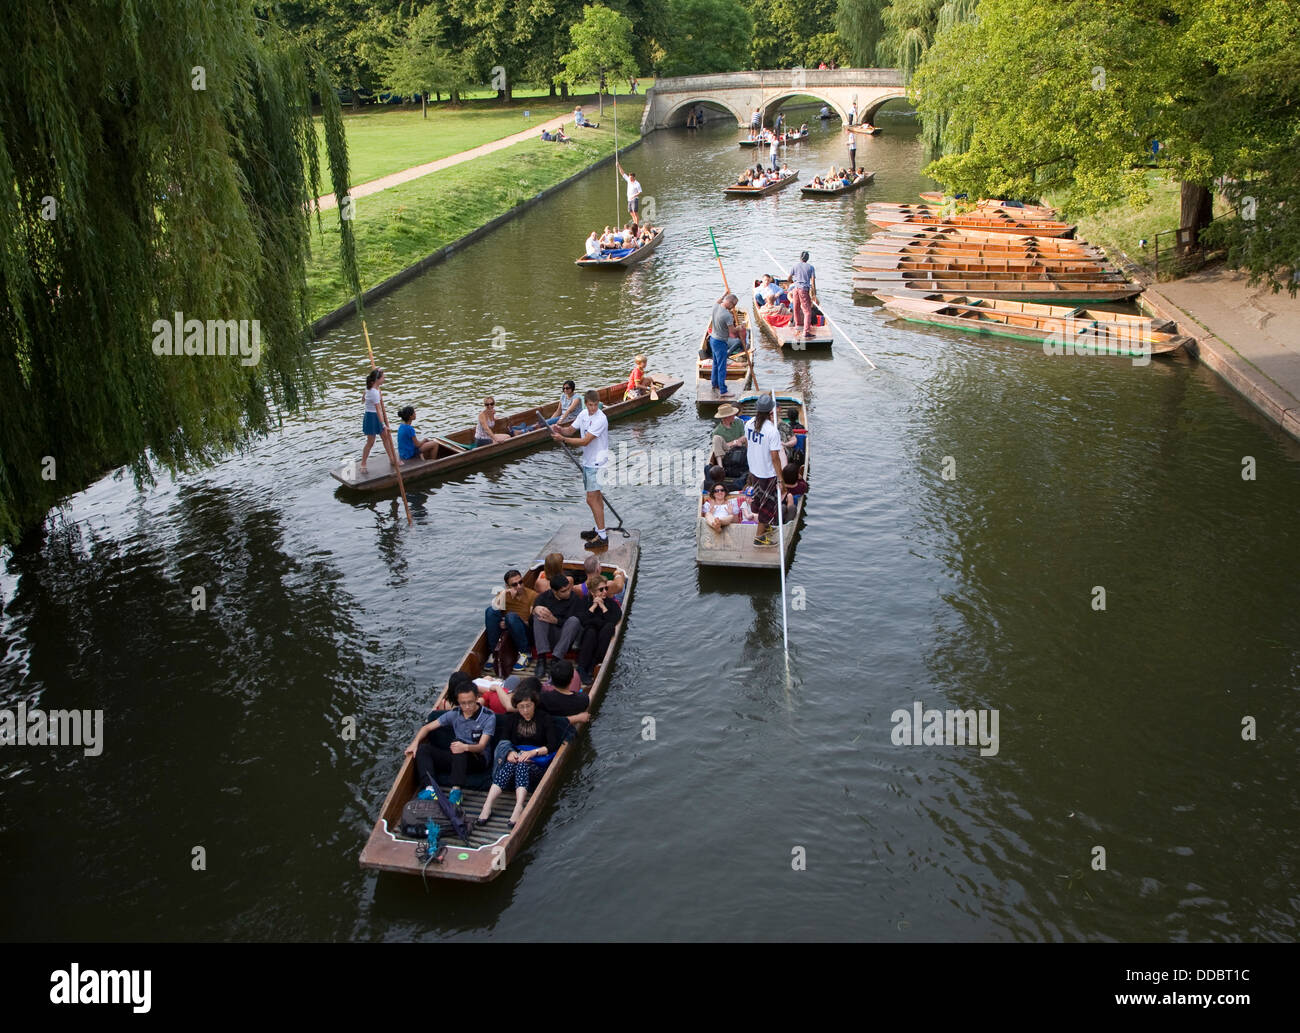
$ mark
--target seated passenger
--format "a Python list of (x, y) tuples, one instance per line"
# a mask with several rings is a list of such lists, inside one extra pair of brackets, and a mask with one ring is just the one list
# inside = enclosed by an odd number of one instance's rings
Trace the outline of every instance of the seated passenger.
[(718, 408), (717, 414), (721, 421), (713, 428), (711, 441), (710, 464), (717, 464), (727, 469), (731, 477), (747, 471), (747, 451), (746, 424), (737, 418), (739, 411), (734, 405), (724, 404)]
[(575, 589), (582, 599), (589, 599), (589, 587), (598, 577), (604, 580), (609, 587), (611, 596), (621, 604), (622, 596), (626, 583), (624, 575), (620, 572), (615, 572), (612, 578), (604, 578), (599, 558), (594, 555), (588, 555), (584, 561), (583, 580)]
[(586, 256), (590, 258), (597, 259), (601, 257), (602, 248), (600, 240), (596, 231), (592, 231), (586, 242), (585, 248)]
[(582, 602), (567, 576), (561, 573), (550, 580), (550, 589), (539, 596), (533, 607), (533, 632), (538, 654), (537, 677), (545, 677), (548, 661), (562, 659), (577, 641), (581, 631), (580, 613)]
[(580, 617), (583, 630), (580, 641), (577, 666), (581, 682), (588, 686), (593, 680), (595, 662), (604, 657), (622, 614), (620, 604), (614, 599), (609, 584), (602, 576), (591, 578), (584, 597), (585, 607)]
[(782, 512), (783, 520), (788, 522), (794, 518), (798, 500), (807, 495), (809, 488), (807, 482), (801, 477), (801, 466), (794, 462), (790, 462), (783, 468), (782, 475)]
[(710, 495), (715, 486), (724, 486), (728, 493), (744, 491), (747, 479), (747, 472), (734, 477), (728, 477), (724, 467), (720, 465), (715, 465), (708, 468), (702, 492), (706, 497)]
[(398, 429), (397, 440), (397, 450), (399, 458), (404, 461), (419, 459), (433, 459), (436, 455), (439, 446), (435, 441), (419, 439), (412, 424), (416, 414), (413, 406), (408, 405), (399, 410), (398, 415), (402, 422)]
[(522, 671), (528, 664), (530, 648), (529, 624), (532, 618), (532, 610), (538, 593), (524, 586), (523, 577), (517, 569), (510, 569), (504, 576), (505, 588), (496, 595), (485, 611), (485, 628), (489, 653), (489, 657), (494, 653), (503, 633), (509, 632), (519, 655), (514, 671)]
[(646, 373), (647, 359), (645, 355), (638, 354), (634, 358), (634, 364), (627, 383), (624, 394), (624, 400), (639, 397), (648, 393), (648, 388), (646, 384)]
[(511, 695), (512, 710), (497, 720), (497, 742), (491, 787), (478, 819), (481, 823), (489, 820), (495, 801), (506, 788), (514, 788), (516, 801), (508, 826), (513, 829), (522, 816), (529, 791), (544, 771), (533, 759), (556, 755), (560, 745), (560, 734), (554, 720), (540, 709), (540, 692), (535, 678), (528, 678)]
[(740, 521), (740, 503), (738, 499), (728, 499), (726, 487), (720, 484), (715, 486), (702, 505), (702, 514), (706, 524), (716, 532), (721, 532), (724, 525)]
[(511, 440), (512, 433), (500, 433), (495, 431), (496, 419), (496, 411), (494, 398), (489, 397), (484, 400), (484, 409), (478, 414), (472, 448)]
[(574, 381), (566, 380), (563, 385), (556, 408), (551, 417), (545, 419), (545, 425), (553, 425), (557, 424), (566, 425), (571, 422), (582, 409), (581, 399), (576, 394), (576, 386)]
[(811, 184), (812, 187), (815, 188), (820, 189), (824, 187), (822, 180), (820, 176), (815, 176)]
[[(470, 774), (489, 772), (491, 763), (486, 750), (495, 733), (497, 715), (480, 703), (474, 683), (465, 672), (455, 671), (449, 680), (448, 696), (456, 702), (456, 708), (444, 711), (434, 720), (421, 726), (405, 753), (415, 758), (418, 777), (425, 788), (418, 794), (421, 799), (435, 799), (437, 776), (442, 774), (452, 791), (447, 800), (454, 805), (459, 805), (462, 787)], [(453, 740), (448, 749), (425, 740), (433, 732), (444, 725), (453, 729)]]
[[(582, 690), (581, 682), (571, 661), (557, 659), (551, 666), (551, 680), (541, 686), (540, 710), (555, 717), (562, 718), (572, 725), (580, 725), (589, 722), (590, 697)], [(536, 680), (512, 675), (504, 680), (504, 685), (494, 687), (493, 693), (503, 714), (513, 711), (510, 693), (519, 686)]]
[(540, 594), (550, 590), (551, 584), (555, 577), (563, 572), (563, 562), (564, 558), (562, 552), (555, 552), (547, 555), (544, 560), (543, 569), (538, 575), (534, 583), (536, 591)]

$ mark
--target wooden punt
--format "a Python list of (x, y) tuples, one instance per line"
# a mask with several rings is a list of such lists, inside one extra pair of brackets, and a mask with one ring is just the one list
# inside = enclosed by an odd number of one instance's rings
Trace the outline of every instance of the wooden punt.
[(979, 230), (985, 232), (1005, 232), (1031, 236), (1062, 237), (1072, 236), (1076, 229), (1075, 225), (1051, 221), (1018, 220), (993, 216), (962, 215), (942, 216), (912, 214), (868, 213), (869, 222), (886, 229), (921, 227), (944, 227)]
[[(514, 435), (509, 441), (473, 447), (474, 424), (446, 435), (427, 435), (440, 444), (435, 458), (402, 461), (401, 472), (405, 483), (488, 463), (504, 455), (532, 447), (553, 443), (548, 427)], [(387, 491), (397, 486), (396, 474), (381, 449), (375, 449), (369, 458), (367, 471), (362, 473), (355, 460), (329, 470), (330, 475), (348, 489), (365, 492)], [(626, 380), (599, 389), (603, 410), (610, 421), (628, 416), (664, 402), (683, 386), (682, 379), (656, 380), (658, 400), (647, 395), (623, 401)], [(548, 401), (540, 406), (526, 408), (496, 420), (493, 428), (499, 433), (505, 433), (509, 427), (537, 423), (538, 408), (551, 409), (554, 403)]]
[[(698, 409), (707, 412), (733, 400), (737, 393), (748, 388), (752, 381), (753, 372), (748, 349), (728, 358), (726, 377), (730, 397), (720, 397), (712, 384), (712, 360), (709, 342), (710, 327), (706, 326), (702, 336), (700, 348), (698, 352), (696, 402)], [(748, 328), (748, 318), (744, 309), (737, 308), (734, 312), (737, 328)]]
[(873, 126), (868, 126), (855, 125), (845, 127), (855, 134), (871, 136), (878, 135), (881, 131), (881, 127)]
[(774, 193), (787, 187), (798, 181), (799, 170), (792, 170), (790, 174), (784, 177), (777, 182), (762, 188), (756, 188), (745, 186), (735, 185), (724, 188), (723, 195), (730, 197), (756, 197)]
[[(812, 329), (813, 336), (800, 338), (792, 326), (770, 326), (764, 314), (764, 306), (755, 305), (753, 306), (754, 318), (753, 322), (770, 342), (784, 349), (800, 350), (830, 348), (833, 343), (833, 335), (828, 322)], [(814, 297), (812, 304), (813, 315), (823, 315)], [(775, 280), (788, 289), (788, 280)]]
[(643, 260), (661, 244), (664, 236), (664, 229), (660, 227), (654, 231), (651, 239), (631, 253), (625, 256), (617, 258), (610, 257), (592, 258), (584, 255), (577, 260), (574, 264), (589, 268), (625, 268), (638, 263)]
[(767, 142), (759, 138), (746, 138), (739, 141), (739, 147), (753, 148), (764, 144)]
[(1091, 302), (1124, 300), (1140, 294), (1144, 287), (1137, 283), (1095, 283), (1046, 280), (1039, 281), (908, 279), (889, 280), (862, 274), (853, 278), (853, 294), (858, 295), (876, 295), (881, 292), (899, 296), (912, 296), (936, 293), (974, 295), (987, 298), (1056, 302), (1066, 301)]
[[(696, 530), (696, 563), (702, 566), (723, 566), (776, 570), (781, 562), (789, 560), (804, 509), (806, 498), (800, 498), (793, 518), (784, 525), (784, 554), (779, 547), (757, 547), (753, 545), (755, 526), (752, 522), (725, 525), (720, 531), (715, 531), (705, 523), (702, 513), (703, 494), (698, 492), (694, 497)], [(803, 397), (795, 392), (777, 392), (775, 396), (777, 415), (794, 406), (799, 412), (799, 422), (805, 430), (809, 426)], [(741, 396), (735, 403), (740, 411), (740, 418), (752, 419), (759, 393), (753, 392)], [(804, 451), (804, 479), (810, 483), (810, 448), (806, 431), (803, 435)], [(778, 533), (774, 524), (772, 534)]]
[[(417, 841), (400, 835), (402, 807), (420, 791), (414, 757), (405, 756), (360, 858), (361, 867), (374, 870), (474, 882), (488, 882), (500, 875), (518, 855), (549, 805), (555, 799), (577, 752), (577, 738), (586, 733), (577, 725), (577, 736), (562, 745), (529, 797), (524, 812), (513, 831), (506, 826), (513, 805), (513, 793), (504, 793), (488, 822), (475, 828), (467, 845), (440, 818), (441, 840), (448, 847), (443, 861), (423, 866), (416, 859)], [(633, 591), (639, 551), (639, 532), (631, 531), (628, 539), (611, 530), (609, 549), (597, 552), (604, 574), (622, 573), (626, 581), (622, 604), (623, 616), (606, 651), (595, 668), (593, 680), (588, 690), (594, 711), (608, 686), (613, 658), (625, 629)], [(524, 576), (525, 583), (532, 588), (548, 553), (563, 552), (565, 570), (579, 572), (588, 553), (579, 534), (585, 525), (575, 524), (563, 526), (543, 548)], [(473, 678), (489, 676), (490, 661), (485, 630), (480, 630), (457, 668)], [(477, 817), (487, 796), (485, 790), (464, 789), (464, 813)], [(503, 651), (512, 665), (516, 655), (512, 645)], [(445, 685), (437, 699), (446, 697)], [(532, 663), (523, 675), (534, 670)]]
[(853, 269), (873, 271), (926, 270), (951, 272), (974, 276), (1002, 276), (1013, 279), (1045, 273), (1055, 276), (1104, 279), (1123, 278), (1124, 274), (1116, 267), (1096, 261), (1075, 261), (1064, 259), (980, 259), (942, 256), (882, 256), (855, 260)]
[[(972, 203), (975, 208), (999, 209), (1012, 213), (1020, 213), (1037, 218), (1056, 219), (1059, 214), (1057, 209), (1049, 206), (1022, 204), (1012, 204), (1002, 199), (979, 199)], [(970, 200), (950, 198), (938, 191), (921, 192), (920, 197), (929, 204), (942, 206), (955, 201), (958, 205), (971, 205)]]
[[(1045, 247), (1038, 243), (1028, 244), (1012, 243), (1001, 245), (955, 239), (910, 240), (876, 235), (862, 245), (857, 252), (859, 258), (893, 255), (913, 255), (967, 258), (1015, 259), (1020, 258), (1036, 258), (1060, 260), (1106, 262), (1108, 257), (1099, 249), (1081, 242), (1072, 248)], [(1043, 238), (1044, 242), (1061, 243), (1075, 243), (1070, 241), (1060, 241), (1056, 238)]]
[(882, 290), (877, 293), (886, 310), (908, 321), (949, 327), (1037, 342), (1050, 342), (1059, 348), (1069, 345), (1072, 350), (1124, 356), (1171, 356), (1187, 346), (1190, 338), (1176, 334), (1170, 321), (1155, 321), (1144, 317), (1077, 307), (1028, 304), (963, 295), (893, 296)]
[(976, 244), (992, 246), (1032, 246), (1040, 248), (1069, 250), (1080, 247), (1094, 247), (1085, 241), (1071, 238), (1063, 238), (1036, 234), (1032, 232), (1018, 233), (1001, 231), (987, 232), (978, 228), (935, 225), (931, 226), (897, 227), (874, 233), (867, 241), (947, 242), (954, 241), (966, 244)]
[(810, 134), (810, 130), (796, 131), (787, 131), (784, 138), (785, 143), (789, 144), (801, 142), (807, 139)]
[(830, 188), (807, 185), (801, 187), (801, 196), (819, 198), (837, 196), (855, 190), (864, 185), (873, 181), (875, 174), (874, 170), (854, 178), (850, 184)]

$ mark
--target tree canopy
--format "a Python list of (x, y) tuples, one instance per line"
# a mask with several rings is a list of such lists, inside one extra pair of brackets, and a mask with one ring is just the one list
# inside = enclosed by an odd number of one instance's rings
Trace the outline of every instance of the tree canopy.
[(660, 62), (660, 73), (670, 76), (741, 70), (747, 65), (753, 29), (751, 17), (739, 0), (670, 0), (668, 7), (668, 28), (663, 45), (664, 54)]
[[(276, 424), (279, 413), (310, 401), (316, 388), (309, 346), (305, 276), (311, 199), (322, 192), (310, 105), (313, 86), (324, 102), (335, 193), (346, 190), (347, 162), (337, 98), (324, 68), (309, 78), (307, 58), (255, 18), (242, 0), (138, 0), (128, 20), (115, 5), (16, 0), (6, 10), (8, 56), (0, 66), (0, 231), (0, 376), (6, 387), (0, 414), (0, 536), (10, 542), (62, 500), (115, 467), (127, 465), (145, 479), (154, 464), (177, 471), (204, 462)], [(230, 354), (186, 354), (179, 338), (172, 354), (159, 353), (159, 325), (174, 324), (177, 312), (209, 326), (198, 344), (213, 343), (212, 320), (225, 347), (232, 321), (258, 320), (260, 343), (255, 363), (249, 349)], [(350, 224), (343, 224), (346, 276), (356, 286)]]
[(1045, 5), (1026, 0), (981, 0), (977, 21), (955, 23), (938, 32), (913, 82), (922, 119), (945, 121), (944, 154), (927, 172), (952, 189), (993, 196), (1036, 196), (1048, 192), (1073, 214), (1084, 214), (1122, 203), (1140, 206), (1148, 201), (1147, 171), (1160, 168), (1184, 185), (1182, 224), (1201, 228), (1209, 219), (1209, 187), (1226, 179), (1230, 196), (1253, 199), (1240, 217), (1212, 232), (1231, 246), (1231, 258), (1276, 286), (1290, 286), (1300, 243), (1300, 216), (1287, 199), (1296, 196), (1300, 108), (1295, 103), (1300, 67), (1293, 43), (1300, 35), (1300, 11), (1287, 0), (1081, 0)]
[(622, 78), (637, 75), (637, 66), (632, 44), (632, 23), (624, 14), (601, 5), (588, 5), (584, 7), (583, 19), (569, 29), (573, 48), (561, 58), (565, 69), (563, 77), (571, 85), (581, 82), (597, 80), (606, 75)]

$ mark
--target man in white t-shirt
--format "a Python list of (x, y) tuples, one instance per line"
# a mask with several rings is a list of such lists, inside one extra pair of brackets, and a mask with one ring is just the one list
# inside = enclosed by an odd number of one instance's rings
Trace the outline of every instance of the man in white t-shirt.
[(640, 197), (643, 191), (642, 186), (635, 174), (629, 174), (622, 168), (621, 163), (616, 162), (617, 169), (627, 183), (627, 198), (628, 210), (634, 229), (639, 232)]
[(763, 394), (756, 400), (756, 415), (746, 427), (748, 468), (754, 487), (751, 504), (757, 524), (753, 545), (761, 547), (774, 546), (778, 544), (770, 531), (770, 524), (777, 520), (778, 493), (777, 476), (781, 467), (780, 436), (774, 420), (775, 399), (769, 394)]
[(585, 410), (579, 414), (570, 427), (552, 426), (552, 436), (562, 444), (569, 444), (564, 438), (575, 437), (573, 444), (583, 448), (582, 467), (586, 499), (596, 524), (592, 530), (581, 532), (588, 549), (607, 547), (608, 538), (604, 517), (604, 502), (598, 480), (600, 469), (610, 461), (610, 451), (607, 416), (599, 408), (600, 394), (594, 389), (585, 393)]

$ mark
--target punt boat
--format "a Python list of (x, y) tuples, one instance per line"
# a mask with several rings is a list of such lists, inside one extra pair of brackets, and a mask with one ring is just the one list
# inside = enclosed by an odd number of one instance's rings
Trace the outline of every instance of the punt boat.
[(815, 187), (810, 184), (801, 187), (801, 196), (808, 197), (820, 198), (836, 196), (855, 190), (873, 181), (876, 172), (872, 171), (856, 177), (847, 185), (842, 184), (832, 187)]
[[(528, 798), (524, 812), (513, 831), (506, 823), (514, 805), (512, 791), (503, 794), (488, 822), (474, 825), (468, 844), (457, 837), (443, 817), (439, 816), (440, 841), (448, 847), (442, 861), (423, 864), (416, 857), (421, 841), (401, 834), (402, 808), (421, 791), (414, 757), (404, 755), (397, 776), (383, 803), (376, 822), (360, 856), (361, 867), (374, 870), (482, 883), (497, 878), (522, 849), (552, 801), (559, 795), (568, 770), (576, 762), (577, 738), (586, 733), (576, 725), (576, 735), (562, 744)], [(609, 549), (596, 553), (606, 578), (621, 572), (625, 580), (622, 608), (623, 616), (603, 656), (599, 657), (588, 692), (593, 710), (599, 703), (609, 683), (612, 661), (625, 629), (639, 554), (639, 531), (629, 531), (626, 539), (611, 529)], [(584, 525), (574, 524), (562, 527), (544, 547), (523, 576), (530, 589), (541, 572), (547, 554), (562, 552), (566, 573), (583, 572), (583, 562), (590, 553), (579, 534)], [(456, 668), (475, 679), (490, 678), (494, 657), (489, 655), (486, 632), (481, 629)], [(479, 788), (463, 787), (464, 814), (476, 818), (485, 801), (487, 785)], [(510, 635), (505, 633), (495, 656), (498, 664), (514, 664), (517, 657)], [(434, 707), (447, 704), (445, 685), (438, 695)], [(530, 675), (535, 668), (532, 659), (520, 676)]]
[(798, 181), (799, 171), (794, 169), (788, 174), (777, 181), (761, 188), (736, 184), (724, 188), (723, 194), (728, 197), (756, 197), (771, 194), (783, 189)]
[(1073, 350), (1127, 356), (1171, 356), (1187, 348), (1190, 338), (1178, 334), (1172, 322), (1128, 314), (1076, 307), (1033, 304), (963, 295), (938, 294), (902, 297), (890, 295), (883, 290), (877, 293), (887, 311), (907, 321), (951, 327), (1024, 340), (1072, 346)]
[(642, 261), (661, 244), (664, 236), (664, 228), (654, 229), (651, 239), (633, 249), (617, 249), (603, 252), (599, 259), (584, 255), (575, 261), (576, 265), (591, 268), (626, 268)]
[(1048, 280), (1031, 281), (909, 278), (887, 279), (879, 275), (861, 274), (853, 278), (854, 296), (886, 294), (901, 296), (940, 294), (976, 295), (983, 298), (1055, 302), (1093, 302), (1126, 300), (1142, 293), (1143, 285), (1134, 282), (1114, 283), (1096, 283)]
[[(1050, 206), (1026, 204), (998, 199), (979, 199), (973, 203), (975, 208), (984, 209), (1000, 209), (1012, 214), (1020, 214), (1027, 217), (1050, 219), (1056, 219), (1059, 214), (1058, 210)], [(955, 200), (958, 205), (970, 205), (969, 200), (947, 197), (939, 191), (928, 191), (918, 195), (929, 204), (942, 206)]]
[[(749, 350), (743, 351), (729, 357), (727, 365), (726, 378), (730, 397), (720, 397), (712, 385), (712, 359), (709, 341), (710, 327), (705, 326), (698, 355), (696, 400), (697, 408), (703, 412), (712, 411), (722, 404), (732, 401), (737, 393), (749, 387), (752, 381), (753, 374)], [(737, 328), (748, 328), (748, 318), (744, 310), (738, 307), (734, 312)]]
[[(473, 447), (475, 424), (445, 435), (430, 435), (438, 444), (438, 452), (431, 458), (400, 461), (400, 468), (404, 483), (484, 464), (509, 453), (553, 442), (548, 428), (539, 428), (517, 433), (507, 441)], [(348, 489), (363, 492), (387, 491), (397, 486), (397, 477), (383, 449), (375, 448), (368, 459), (368, 471), (361, 471), (355, 459), (330, 470), (330, 475)], [(623, 401), (626, 380), (600, 388), (601, 405), (608, 419), (613, 420), (633, 414), (665, 401), (684, 385), (681, 379), (654, 382), (658, 399), (652, 398), (649, 394)], [(553, 409), (552, 401), (537, 407), (526, 408), (496, 420), (494, 430), (498, 433), (506, 433), (510, 427), (526, 425), (533, 429), (539, 418), (539, 409)]]
[[(779, 547), (754, 547), (755, 523), (731, 523), (716, 531), (705, 522), (702, 511), (703, 493), (693, 495), (696, 529), (696, 561), (698, 565), (776, 569), (783, 560), (788, 562), (805, 504), (805, 498), (799, 498), (793, 518), (784, 524), (784, 555)], [(797, 410), (799, 428), (795, 432), (804, 449), (803, 477), (811, 484), (806, 410), (802, 396), (795, 392), (775, 392), (776, 407), (773, 415), (779, 420), (793, 407)], [(741, 395), (734, 404), (741, 412), (737, 418), (748, 421), (754, 417), (759, 391)], [(728, 497), (745, 501), (746, 495), (734, 493)], [(777, 527), (773, 524), (772, 534), (777, 535)]]
[[(810, 328), (812, 336), (800, 338), (791, 324), (772, 326), (765, 317), (768, 306), (753, 305), (754, 323), (768, 340), (779, 347), (801, 351), (813, 348), (830, 348), (833, 343), (833, 335), (828, 322)], [(824, 316), (814, 298), (812, 302), (812, 311), (814, 316)], [(788, 280), (775, 280), (780, 284), (788, 289)]]
[(868, 218), (873, 224), (886, 229), (922, 227), (927, 228), (939, 227), (1049, 237), (1069, 237), (1073, 235), (1077, 227), (1072, 224), (1046, 220), (1020, 220), (991, 213), (946, 216), (931, 214), (868, 211)]

